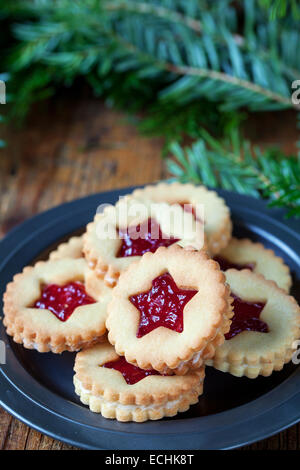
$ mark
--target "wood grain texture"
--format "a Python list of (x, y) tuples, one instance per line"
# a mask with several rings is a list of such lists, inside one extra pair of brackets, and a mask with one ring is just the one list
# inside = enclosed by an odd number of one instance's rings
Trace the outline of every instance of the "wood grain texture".
[[(101, 101), (85, 97), (64, 96), (35, 107), (24, 129), (16, 131), (11, 129), (8, 133), (9, 145), (0, 157), (0, 236), (22, 221), (37, 213), (64, 202), (100, 191), (153, 182), (166, 176), (163, 162), (160, 156), (162, 141), (158, 139), (147, 139), (140, 136), (134, 126), (127, 121), (125, 115), (105, 107)], [(295, 152), (296, 128), (294, 115), (290, 113), (272, 114), (253, 114), (247, 125), (246, 132), (256, 143), (264, 145), (278, 143), (287, 152)], [(73, 448), (33, 430), (0, 409), (0, 449), (67, 450)], [(244, 448), (256, 450), (263, 449), (299, 449), (299, 425), (268, 439)]]

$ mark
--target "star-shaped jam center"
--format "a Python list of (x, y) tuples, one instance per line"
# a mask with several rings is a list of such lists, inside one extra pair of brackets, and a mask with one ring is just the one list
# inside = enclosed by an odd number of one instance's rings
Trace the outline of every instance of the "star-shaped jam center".
[(32, 308), (45, 309), (50, 310), (60, 321), (66, 321), (72, 314), (77, 307), (97, 302), (92, 297), (87, 294), (83, 283), (76, 281), (73, 282), (70, 282), (62, 286), (55, 284), (46, 285), (42, 289), (41, 297), (35, 302)]
[(259, 318), (262, 311), (266, 303), (260, 302), (252, 302), (246, 301), (235, 295), (236, 294), (230, 293), (234, 300), (233, 305), (234, 315), (232, 319), (232, 323), (229, 332), (225, 335), (225, 339), (229, 340), (243, 331), (251, 331), (267, 333), (269, 330), (267, 323), (266, 323)]
[(140, 320), (137, 333), (138, 338), (142, 337), (160, 326), (165, 327), (180, 333), (183, 331), (183, 311), (185, 306), (197, 292), (197, 290), (191, 289), (180, 289), (176, 284), (170, 273), (165, 273), (152, 280), (152, 286), (149, 291), (140, 293), (129, 298), (130, 302), (140, 311)]
[(144, 370), (127, 362), (124, 356), (117, 359), (118, 360), (108, 362), (103, 365), (103, 367), (117, 370), (122, 374), (127, 384), (132, 385), (138, 382), (148, 376), (153, 375), (162, 375), (157, 371), (152, 369)]
[(173, 237), (169, 237), (162, 233), (159, 225), (155, 219), (149, 218), (149, 219), (136, 226), (132, 226), (125, 229), (118, 228), (119, 237), (123, 240), (122, 241), (117, 257), (141, 256), (148, 251), (153, 253), (161, 246), (167, 247), (175, 243), (180, 240)]
[(220, 256), (215, 256), (213, 260), (217, 261), (220, 266), (221, 271), (225, 271), (229, 269), (238, 269), (236, 270), (248, 269), (252, 271), (254, 270), (256, 264), (255, 262), (251, 262), (244, 264), (238, 263), (234, 263)]

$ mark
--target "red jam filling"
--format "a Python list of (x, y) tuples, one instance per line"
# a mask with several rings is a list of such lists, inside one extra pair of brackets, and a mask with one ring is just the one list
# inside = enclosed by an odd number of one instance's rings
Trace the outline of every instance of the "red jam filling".
[(119, 251), (116, 257), (142, 256), (145, 252), (151, 252), (153, 253), (161, 246), (167, 247), (180, 240), (173, 237), (169, 237), (163, 234), (158, 223), (153, 219), (149, 218), (148, 220), (136, 226), (123, 229), (119, 229), (119, 235), (122, 240), (122, 243)]
[(196, 221), (201, 222), (202, 222), (202, 220), (198, 215), (197, 217), (196, 209), (193, 205), (188, 202), (180, 202), (179, 205), (183, 208), (185, 212), (191, 213), (194, 217)]
[(161, 375), (159, 372), (151, 369), (147, 370), (140, 369), (140, 368), (129, 363), (128, 363), (124, 357), (120, 357), (120, 358), (114, 361), (108, 362), (103, 365), (103, 367), (114, 369), (120, 372), (123, 376), (128, 385), (132, 385), (138, 382), (148, 376), (153, 375)]
[(137, 333), (138, 338), (142, 337), (160, 326), (165, 327), (180, 333), (183, 331), (183, 310), (185, 306), (198, 291), (190, 289), (179, 289), (172, 277), (168, 272), (159, 276), (152, 281), (152, 286), (149, 291), (134, 295), (129, 298), (130, 302), (140, 311), (140, 321)]
[(216, 256), (215, 255), (214, 260), (218, 262), (222, 271), (225, 271), (229, 269), (238, 269), (236, 270), (248, 269), (252, 271), (254, 270), (256, 263), (252, 262), (254, 263), (240, 264), (231, 262), (228, 260), (220, 256)]
[(60, 286), (55, 284), (46, 285), (42, 290), (41, 297), (34, 303), (33, 308), (46, 309), (50, 310), (59, 320), (66, 321), (72, 314), (77, 307), (88, 304), (95, 303), (95, 300), (87, 294), (83, 283), (76, 281)]
[(225, 339), (228, 340), (232, 338), (243, 331), (251, 331), (267, 333), (269, 331), (267, 323), (259, 319), (261, 313), (266, 303), (258, 302), (251, 302), (245, 301), (240, 298), (231, 292), (231, 294), (234, 299), (233, 305), (234, 315), (232, 319), (232, 322), (229, 333), (225, 334)]

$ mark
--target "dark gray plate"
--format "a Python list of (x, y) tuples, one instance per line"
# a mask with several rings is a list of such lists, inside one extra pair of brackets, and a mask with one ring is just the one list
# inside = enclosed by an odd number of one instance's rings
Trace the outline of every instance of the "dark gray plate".
[[(255, 380), (239, 378), (208, 368), (204, 393), (199, 402), (188, 411), (173, 418), (155, 422), (137, 423), (121, 423), (104, 419), (100, 415), (92, 413), (80, 403), (73, 390), (72, 382), (74, 354), (41, 354), (23, 348), (9, 340), (1, 323), (0, 337), (7, 345), (6, 365), (0, 366), (0, 404), (12, 414), (30, 426), (55, 438), (83, 448), (98, 449), (215, 449), (233, 448), (265, 438), (297, 422), (300, 418), (300, 369), (292, 364), (266, 378), (261, 377)], [(38, 257), (42, 257), (66, 236), (77, 231), (93, 218), (97, 207), (101, 203), (114, 203), (120, 195), (127, 193), (133, 188), (102, 193), (62, 205), (29, 220), (11, 232), (0, 244), (0, 283), (1, 298), (7, 284), (15, 274)], [(292, 271), (294, 279), (293, 296), (299, 296), (300, 275), (299, 238), (300, 222), (283, 220), (283, 211), (266, 209), (266, 203), (251, 198), (219, 190), (232, 210), (235, 235), (261, 241), (285, 259)]]

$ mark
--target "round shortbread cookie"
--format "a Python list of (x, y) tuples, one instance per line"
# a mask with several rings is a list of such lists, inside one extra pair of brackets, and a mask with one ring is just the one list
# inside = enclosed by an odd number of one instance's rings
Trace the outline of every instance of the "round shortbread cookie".
[(66, 242), (62, 243), (54, 250), (49, 254), (49, 259), (52, 260), (62, 259), (67, 258), (78, 259), (83, 257), (83, 235), (76, 237), (72, 237)]
[[(281, 370), (285, 363), (289, 362), (297, 346), (294, 342), (300, 338), (300, 309), (295, 299), (277, 286), (274, 281), (268, 281), (262, 275), (253, 273), (248, 270), (239, 271), (234, 269), (229, 269), (225, 274), (231, 290), (231, 295), (239, 297), (238, 302), (246, 302), (245, 311), (250, 312), (254, 305), (260, 309), (259, 318), (239, 319), (239, 312), (234, 312), (230, 329), (223, 344), (217, 348), (214, 357), (207, 361), (207, 365), (211, 365), (224, 372), (229, 372), (236, 376), (246, 376), (250, 378), (255, 378), (259, 375), (268, 376), (275, 370)], [(240, 328), (233, 333), (237, 323)], [(235, 310), (235, 300), (232, 308)], [(256, 325), (254, 329), (251, 325)]]
[[(204, 211), (204, 228), (207, 239), (207, 243), (208, 249), (211, 255), (217, 254), (225, 247), (231, 238), (232, 226), (230, 215), (230, 211), (224, 200), (214, 191), (210, 190), (203, 186), (198, 186), (191, 184), (186, 184), (176, 182), (172, 183), (159, 183), (155, 185), (149, 185), (141, 189), (138, 189), (133, 192), (134, 197), (151, 199), (156, 202), (166, 202), (170, 204), (190, 204), (197, 209), (197, 205), (203, 205)], [(202, 213), (199, 217), (202, 218)]]
[[(229, 290), (225, 283), (225, 278), (218, 265), (203, 252), (185, 250), (174, 244), (169, 248), (160, 248), (153, 254), (148, 252), (137, 262), (133, 264), (121, 276), (112, 294), (112, 300), (108, 307), (107, 328), (109, 332), (108, 339), (115, 347), (118, 354), (125, 356), (127, 361), (143, 369), (151, 368), (163, 373), (174, 372), (179, 375), (184, 375), (191, 368), (196, 369), (203, 364), (204, 359), (214, 356), (215, 348), (224, 342), (224, 334), (229, 330), (232, 313)], [(141, 303), (146, 299), (146, 311)]]
[[(223, 249), (215, 259), (219, 262), (222, 270), (222, 264), (228, 265), (237, 269), (250, 268), (255, 273), (262, 274), (266, 279), (275, 281), (278, 286), (288, 292), (289, 292), (292, 282), (289, 268), (280, 257), (276, 256), (273, 250), (267, 249), (260, 243), (255, 243), (248, 239), (240, 239), (232, 238), (226, 248)], [(240, 268), (234, 265), (240, 265)]]
[[(157, 242), (164, 246), (168, 246), (173, 243), (185, 247), (192, 247), (199, 250), (204, 247), (204, 234), (202, 224), (196, 221), (192, 214), (185, 212), (180, 205), (171, 206), (165, 203), (154, 203), (150, 201), (140, 200), (127, 196), (119, 201), (116, 205), (107, 207), (103, 213), (96, 215), (94, 221), (87, 226), (87, 230), (84, 236), (84, 244), (83, 251), (91, 269), (94, 269), (97, 276), (102, 279), (110, 286), (115, 286), (121, 273), (126, 270), (131, 263), (141, 258), (141, 255), (136, 255), (120, 252), (125, 242), (130, 245), (147, 239), (150, 247), (143, 252), (153, 249), (152, 243)], [(147, 233), (149, 221), (151, 221), (151, 231)], [(141, 226), (147, 231), (141, 233)], [(152, 226), (153, 220), (155, 222), (154, 231)], [(134, 242), (131, 237), (135, 237)]]
[[(60, 353), (66, 350), (71, 351), (76, 351), (101, 341), (106, 332), (105, 324), (107, 312), (107, 304), (110, 299), (110, 289), (96, 299), (92, 297), (92, 292), (88, 290), (86, 283), (86, 276), (89, 271), (86, 261), (82, 258), (77, 260), (67, 259), (52, 261), (40, 261), (33, 267), (25, 267), (22, 273), (15, 275), (12, 282), (8, 284), (4, 297), (4, 324), (9, 335), (13, 337), (14, 341), (21, 344), (30, 349), (36, 349), (40, 352), (49, 352)], [(43, 286), (64, 286), (69, 283), (77, 283), (80, 289), (85, 288), (90, 303), (78, 305), (65, 320), (43, 306), (36, 308), (35, 304), (39, 298), (43, 303)], [(72, 294), (75, 298), (76, 293), (70, 291), (68, 299), (72, 300)], [(63, 308), (69, 307), (66, 304)]]
[[(113, 362), (120, 359), (111, 345), (107, 343), (103, 343), (76, 354), (74, 383), (76, 392), (82, 402), (90, 407), (91, 412), (101, 413), (103, 417), (124, 422), (130, 421), (141, 422), (174, 416), (179, 412), (184, 412), (193, 404), (197, 403), (199, 395), (203, 393), (204, 367), (183, 377), (174, 376), (151, 375), (151, 371), (147, 371), (149, 375), (133, 366), (122, 361), (123, 368), (126, 379), (121, 371), (113, 368), (104, 367), (108, 362), (111, 367)], [(137, 373), (139, 380), (137, 381)]]

